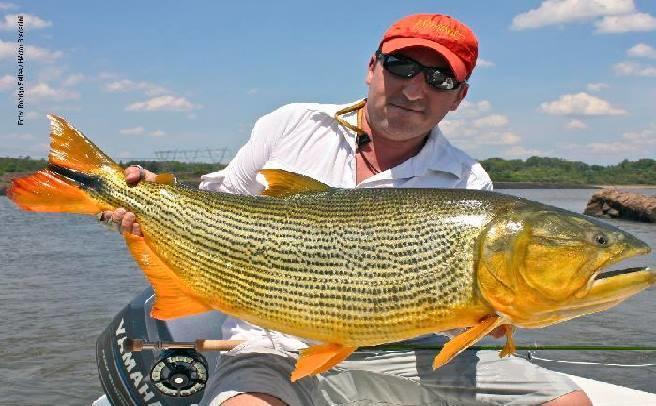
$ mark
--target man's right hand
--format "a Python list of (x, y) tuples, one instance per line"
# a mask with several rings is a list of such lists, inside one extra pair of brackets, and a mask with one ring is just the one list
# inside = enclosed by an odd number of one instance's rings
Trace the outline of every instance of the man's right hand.
[[(113, 211), (104, 211), (100, 217), (100, 221), (110, 222), (118, 225), (118, 229), (120, 233), (128, 232), (138, 236), (143, 236), (140, 226), (136, 221), (136, 217), (134, 213), (130, 212), (123, 208), (118, 208)], [(124, 173), (126, 182), (129, 186), (134, 186), (143, 180), (151, 182), (155, 181), (157, 175), (154, 173), (137, 166), (130, 166), (125, 169)]]

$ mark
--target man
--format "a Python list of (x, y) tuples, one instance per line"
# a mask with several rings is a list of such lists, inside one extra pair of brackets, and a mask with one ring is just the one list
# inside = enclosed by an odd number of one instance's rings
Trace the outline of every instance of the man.
[[(347, 105), (293, 104), (283, 107), (257, 120), (249, 141), (224, 170), (203, 176), (200, 188), (219, 192), (257, 194), (263, 190), (256, 173), (262, 168), (279, 168), (309, 176), (334, 187), (431, 187), (491, 189), (492, 183), (483, 168), (463, 152), (449, 144), (437, 126), (447, 113), (456, 109), (468, 92), (467, 80), (476, 64), (479, 44), (471, 30), (451, 17), (440, 15), (414, 15), (402, 19), (390, 27), (369, 62), (366, 81), (369, 88), (367, 99)], [(590, 404), (589, 399), (566, 377), (538, 367), (519, 358), (499, 359), (495, 351), (466, 352), (436, 371), (430, 368), (435, 351), (391, 352), (359, 352), (326, 373), (290, 383), (289, 377), (295, 362), (295, 351), (306, 346), (297, 338), (259, 328), (231, 317), (223, 326), (224, 338), (246, 340), (243, 344), (220, 357), (217, 371), (208, 383), (203, 403), (214, 405), (300, 405), (355, 404), (416, 405), (486, 403), (577, 405)], [(120, 209), (109, 215), (126, 230), (141, 234), (133, 215)], [(132, 166), (125, 171), (128, 182), (153, 179), (154, 174)], [(411, 341), (415, 343), (444, 343), (443, 336), (434, 335)]]

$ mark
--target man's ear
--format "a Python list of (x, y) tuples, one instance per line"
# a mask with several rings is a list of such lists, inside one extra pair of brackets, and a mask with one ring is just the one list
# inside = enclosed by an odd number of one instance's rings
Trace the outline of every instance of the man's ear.
[(466, 82), (461, 84), (460, 88), (458, 89), (458, 93), (456, 97), (453, 101), (451, 106), (450, 107), (450, 111), (454, 111), (457, 109), (461, 102), (465, 97), (468, 91), (469, 86)]
[(370, 59), (368, 64), (368, 68), (365, 80), (366, 85), (370, 85), (371, 81), (373, 77), (373, 73), (376, 65), (376, 59), (375, 55), (372, 55)]

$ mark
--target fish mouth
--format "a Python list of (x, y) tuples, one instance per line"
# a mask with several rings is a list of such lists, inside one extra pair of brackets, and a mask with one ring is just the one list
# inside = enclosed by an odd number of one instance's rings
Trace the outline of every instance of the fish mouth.
[(596, 281), (621, 275), (631, 274), (632, 273), (644, 271), (651, 271), (650, 267), (631, 267), (631, 268), (612, 270), (599, 273), (592, 279)]
[(583, 295), (576, 295), (559, 309), (559, 316), (562, 321), (572, 318), (605, 310), (617, 305), (632, 296), (647, 288), (656, 284), (656, 270), (646, 267), (633, 267), (629, 268), (612, 270), (597, 274), (591, 281), (589, 290)]
[(589, 280), (589, 285), (592, 285), (596, 281), (643, 271), (652, 271), (649, 267), (644, 266), (632, 267), (620, 269), (603, 270), (606, 268), (614, 264), (624, 261), (628, 259), (646, 255), (652, 252), (651, 247), (642, 241), (632, 236), (629, 236), (629, 244), (617, 255), (596, 271)]

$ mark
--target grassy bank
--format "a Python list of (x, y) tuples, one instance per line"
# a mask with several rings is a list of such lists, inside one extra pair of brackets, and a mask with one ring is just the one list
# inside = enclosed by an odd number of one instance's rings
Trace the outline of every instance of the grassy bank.
[[(532, 157), (526, 160), (508, 160), (492, 158), (480, 162), (489, 173), (497, 189), (530, 188), (534, 189), (563, 188), (598, 188), (603, 185), (642, 187), (656, 186), (656, 160), (646, 159), (635, 161), (625, 160), (615, 165), (604, 166), (598, 165), (590, 165), (577, 161), (568, 161), (556, 158)], [(123, 166), (138, 164), (156, 173), (170, 172), (175, 174), (179, 181), (194, 187), (198, 185), (201, 175), (221, 169), (223, 165), (202, 163), (187, 163), (175, 161), (130, 161), (119, 163)], [(22, 176), (45, 167), (46, 161), (27, 158), (0, 158), (0, 194), (4, 194), (7, 186), (12, 178)]]

